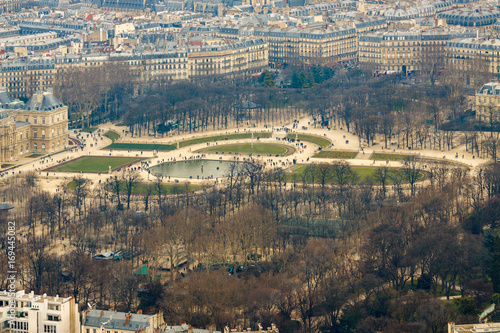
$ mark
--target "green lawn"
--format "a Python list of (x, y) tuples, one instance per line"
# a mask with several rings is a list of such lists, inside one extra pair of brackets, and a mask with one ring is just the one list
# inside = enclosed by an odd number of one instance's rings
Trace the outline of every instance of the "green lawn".
[[(74, 190), (76, 189), (77, 185), (76, 181), (74, 179), (67, 184), (67, 185), (69, 189)], [(84, 183), (88, 181), (86, 180), (84, 180)]]
[[(373, 176), (375, 172), (378, 168), (376, 167), (350, 167), (356, 173), (357, 177), (356, 183), (360, 184), (368, 182)], [(292, 172), (290, 173), (287, 172), (287, 180), (293, 180), (294, 174), (296, 175), (296, 181), (301, 181), (301, 176), (306, 169), (308, 165), (302, 165), (292, 168)], [(401, 172), (397, 168), (389, 168), (390, 173), (394, 173)], [(329, 183), (334, 183), (335, 181), (332, 176), (326, 181)], [(316, 182), (319, 182), (319, 172), (317, 172), (315, 177), (317, 178)], [(386, 184), (392, 184), (392, 180), (390, 178)], [(421, 178), (425, 175), (421, 174), (423, 176), (419, 178)]]
[(120, 135), (117, 133), (113, 131), (109, 131), (105, 133), (104, 136), (112, 140), (113, 141), (114, 141), (120, 138)]
[(28, 158), (36, 158), (44, 156), (44, 154), (39, 154), (36, 153), (26, 156)]
[(410, 156), (416, 156), (414, 155), (402, 154), (382, 153), (373, 153), (371, 157), (372, 160), (382, 160), (397, 161), (401, 161)]
[[(310, 142), (319, 146), (323, 148), (327, 147), (331, 145), (331, 141), (325, 138), (317, 136), (311, 135), (302, 134), (298, 134), (298, 140), (308, 142)], [(292, 139), (294, 140), (297, 134), (291, 133), (286, 136), (287, 139)]]
[(282, 155), (289, 154), (293, 152), (293, 148), (289, 148), (282, 145), (268, 144), (254, 143), (253, 147), (248, 143), (246, 144), (237, 144), (221, 145), (213, 146), (199, 150), (199, 152), (208, 153), (228, 153), (251, 154), (270, 154), (274, 155), (277, 154)]
[(151, 144), (129, 143), (117, 143), (113, 142), (112, 144), (104, 148), (106, 149), (129, 150), (148, 150), (169, 151), (174, 150), (177, 148), (173, 145), (167, 144)]
[(116, 157), (94, 156), (86, 156), (84, 157), (78, 158), (62, 164), (47, 169), (47, 171), (75, 172), (107, 172), (110, 165), (112, 170), (113, 169), (140, 161), (140, 158), (134, 157)]
[(344, 159), (352, 159), (359, 153), (356, 151), (335, 151), (323, 150), (321, 151), (312, 157), (319, 158), (325, 158)]
[(80, 131), (82, 132), (89, 133), (91, 133), (97, 130), (99, 128), (95, 127), (89, 127), (88, 128), (84, 128)]
[[(251, 133), (239, 133), (235, 134), (227, 134), (214, 136), (204, 137), (186, 140), (178, 142), (180, 148), (196, 144), (210, 142), (227, 140), (250, 139), (252, 135)], [(253, 134), (255, 139), (260, 138), (269, 138), (272, 134), (269, 132), (257, 132)]]

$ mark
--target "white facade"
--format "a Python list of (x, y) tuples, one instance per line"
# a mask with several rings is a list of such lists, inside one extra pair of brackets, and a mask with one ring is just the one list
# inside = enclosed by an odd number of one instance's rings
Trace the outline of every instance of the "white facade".
[(15, 303), (16, 319), (15, 317), (14, 327), (10, 328), (9, 322), (11, 318), (9, 314), (11, 299), (7, 291), (0, 291), (0, 332), (23, 333), (80, 333), (80, 319), (78, 309), (78, 305), (73, 297), (63, 298), (57, 296), (51, 297), (45, 294), (41, 296), (33, 293), (27, 294), (23, 291), (16, 292)]

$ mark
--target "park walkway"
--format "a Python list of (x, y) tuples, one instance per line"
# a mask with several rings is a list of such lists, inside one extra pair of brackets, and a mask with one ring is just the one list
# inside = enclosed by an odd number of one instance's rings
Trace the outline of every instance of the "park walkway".
[[(42, 170), (58, 164), (63, 160), (68, 160), (83, 156), (111, 156), (144, 157), (153, 166), (166, 161), (195, 159), (202, 156), (195, 151), (206, 147), (208, 143), (202, 143), (170, 151), (158, 151), (155, 157), (151, 151), (115, 150), (102, 150), (113, 142), (102, 135), (109, 130), (113, 130), (121, 135), (125, 133), (125, 127), (107, 123), (99, 126), (100, 132), (88, 133), (70, 132), (71, 137), (78, 136), (86, 146), (82, 149), (74, 148), (68, 151), (53, 154), (49, 157), (23, 160), (24, 164), (2, 173), (3, 177), (7, 177), (24, 172), (35, 170), (39, 172), (39, 176), (43, 179), (45, 189), (52, 191), (57, 191), (73, 177), (82, 175), (94, 183), (104, 182), (110, 176), (106, 173), (99, 174), (89, 173), (47, 172)], [(296, 130), (291, 133), (300, 133), (318, 136), (329, 139), (332, 143), (330, 150), (347, 150), (359, 152), (354, 159), (345, 160), (352, 166), (377, 166), (400, 167), (401, 163), (397, 161), (377, 161), (369, 160), (373, 153), (379, 150), (375, 148), (380, 147), (380, 151), (398, 154), (419, 154), (421, 157), (462, 163), (470, 168), (474, 168), (488, 162), (486, 159), (474, 158), (471, 154), (466, 152), (463, 146), (449, 151), (390, 149), (381, 149), (383, 143), (379, 142), (374, 146), (364, 149), (364, 155), (359, 145), (359, 138), (343, 129), (337, 129), (313, 128), (311, 118), (300, 119)], [(282, 140), (287, 134), (283, 127), (292, 128), (293, 124), (287, 124), (282, 127), (269, 127), (264, 126), (248, 128), (235, 128), (224, 130), (168, 136), (164, 138), (122, 136), (117, 142), (174, 144), (180, 141), (196, 138), (227, 134), (233, 134), (250, 132), (273, 132), (272, 138), (258, 140), (263, 143), (276, 143), (283, 144)], [(281, 167), (288, 168), (295, 159), (297, 163), (311, 163), (330, 162), (335, 159), (313, 157), (318, 151), (318, 146), (308, 143), (305, 148), (295, 145), (296, 151), (291, 155), (283, 157), (260, 156), (260, 160), (266, 163), (267, 168)], [(248, 155), (233, 155), (217, 156), (219, 160), (233, 161), (247, 159)], [(226, 140), (223, 144), (250, 142), (251, 139)], [(140, 175), (145, 180), (152, 178), (146, 170), (141, 170)], [(194, 183), (212, 183), (212, 181), (205, 180), (189, 179)]]

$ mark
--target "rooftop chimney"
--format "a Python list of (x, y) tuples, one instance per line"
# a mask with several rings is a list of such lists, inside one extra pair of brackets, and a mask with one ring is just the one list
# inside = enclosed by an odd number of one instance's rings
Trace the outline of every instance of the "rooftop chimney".
[(258, 322), (258, 332), (261, 333), (262, 333), (263, 327), (260, 322), (259, 324)]
[(101, 318), (104, 314), (104, 310), (102, 310), (100, 314)]
[(137, 312), (138, 314), (142, 314), (142, 312), (143, 314), (142, 309), (138, 309)]
[(43, 93), (44, 92), (40, 91), (36, 93), (36, 97), (37, 103), (42, 103), (43, 99)]

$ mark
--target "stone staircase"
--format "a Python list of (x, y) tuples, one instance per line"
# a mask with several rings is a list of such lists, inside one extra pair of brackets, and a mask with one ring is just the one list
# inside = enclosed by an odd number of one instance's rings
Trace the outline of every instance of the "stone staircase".
[(370, 160), (373, 152), (371, 151), (359, 151), (359, 152), (354, 158), (354, 159), (369, 160)]

